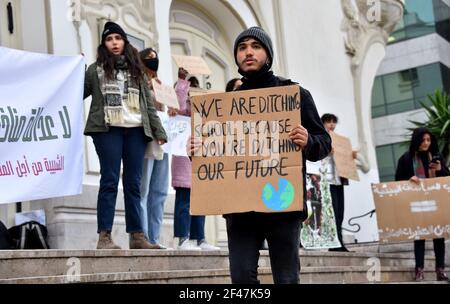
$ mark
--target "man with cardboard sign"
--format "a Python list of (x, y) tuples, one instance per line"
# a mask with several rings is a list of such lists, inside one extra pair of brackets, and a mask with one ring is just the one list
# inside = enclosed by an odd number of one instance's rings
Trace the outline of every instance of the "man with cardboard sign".
[[(201, 116), (219, 118), (203, 130), (194, 128), (199, 124), (194, 122), (193, 137), (187, 146), (187, 151), (194, 154), (193, 178), (209, 180), (199, 185), (194, 181), (191, 198), (193, 211), (200, 205), (206, 212), (218, 199), (223, 202), (221, 207), (227, 224), (227, 230), (231, 279), (233, 284), (244, 284), (257, 283), (259, 251), (266, 238), (269, 247), (273, 281), (277, 284), (298, 284), (300, 269), (299, 249), (300, 224), (308, 216), (304, 206), (305, 198), (305, 188), (306, 160), (317, 161), (326, 157), (331, 150), (331, 139), (321, 123), (312, 96), (307, 90), (296, 85), (293, 81), (275, 76), (271, 70), (273, 59), (273, 50), (271, 38), (260, 27), (252, 27), (242, 32), (237, 38), (234, 45), (234, 55), (243, 83), (239, 90), (231, 101), (231, 105), (224, 105), (221, 99), (225, 96), (208, 96), (215, 98), (194, 99), (193, 113), (197, 112)], [(237, 134), (239, 139), (227, 143), (225, 151), (232, 156), (228, 158), (216, 157), (216, 168), (208, 167), (207, 157), (221, 155), (224, 145), (218, 145), (215, 150), (208, 138), (203, 142), (194, 135), (199, 132), (203, 138), (215, 136), (220, 137), (221, 133)], [(235, 128), (227, 123), (223, 125), (219, 120), (226, 115), (236, 117), (233, 122)], [(252, 90), (282, 87), (282, 91), (275, 91), (274, 97), (267, 94), (272, 91), (252, 91)], [(233, 188), (225, 187), (224, 179), (235, 180)], [(260, 141), (245, 139), (256, 135), (261, 135)], [(244, 130), (243, 134), (238, 134), (236, 130)], [(241, 125), (234, 123), (238, 120), (242, 120)], [(202, 197), (196, 197), (197, 193), (203, 193)], [(247, 155), (249, 149), (254, 155)], [(217, 174), (204, 174), (213, 172)], [(253, 120), (243, 121), (249, 118)], [(198, 170), (202, 164), (202, 170)]]
[(338, 251), (347, 252), (349, 251), (344, 244), (342, 233), (342, 227), (345, 211), (345, 195), (344, 186), (349, 185), (349, 179), (359, 181), (359, 177), (354, 159), (357, 152), (353, 152), (350, 139), (334, 132), (338, 122), (338, 117), (331, 113), (324, 113), (321, 118), (325, 128), (329, 133), (332, 139), (332, 145), (333, 149), (331, 154), (326, 159), (322, 161), (326, 167), (326, 177), (331, 197), (338, 238), (341, 245), (339, 248), (330, 248), (329, 251)]

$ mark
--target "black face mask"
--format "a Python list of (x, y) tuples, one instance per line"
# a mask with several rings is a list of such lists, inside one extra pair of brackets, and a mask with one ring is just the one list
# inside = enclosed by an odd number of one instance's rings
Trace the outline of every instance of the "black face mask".
[(151, 70), (157, 72), (159, 67), (159, 59), (157, 58), (152, 58), (150, 59), (144, 59), (143, 62), (146, 67)]

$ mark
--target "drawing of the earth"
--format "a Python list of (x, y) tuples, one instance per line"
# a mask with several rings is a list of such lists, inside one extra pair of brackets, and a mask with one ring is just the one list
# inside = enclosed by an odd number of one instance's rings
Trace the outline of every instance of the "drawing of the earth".
[(276, 211), (282, 211), (287, 209), (291, 206), (294, 201), (295, 195), (295, 190), (293, 186), (289, 181), (285, 179), (279, 178), (278, 183), (278, 191), (270, 183), (266, 184), (263, 190), (262, 194), (262, 198), (264, 203), (267, 208)]

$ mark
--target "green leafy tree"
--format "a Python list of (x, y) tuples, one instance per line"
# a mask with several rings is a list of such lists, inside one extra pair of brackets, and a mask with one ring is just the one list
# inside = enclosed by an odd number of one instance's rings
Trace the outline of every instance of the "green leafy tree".
[[(431, 107), (422, 102), (421, 105), (425, 110), (428, 117), (428, 120), (424, 122), (410, 121), (412, 123), (417, 127), (424, 127), (430, 130), (430, 131), (437, 139), (439, 144), (439, 148), (444, 159), (448, 164), (449, 153), (450, 155), (450, 96), (444, 91), (440, 90), (436, 90), (434, 95), (428, 95), (428, 98), (431, 103)], [(413, 131), (413, 127), (408, 130)]]

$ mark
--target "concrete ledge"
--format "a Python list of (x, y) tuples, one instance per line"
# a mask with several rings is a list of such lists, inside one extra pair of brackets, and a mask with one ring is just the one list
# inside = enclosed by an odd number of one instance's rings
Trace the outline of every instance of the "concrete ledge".
[[(164, 283), (174, 284), (178, 283), (189, 284), (230, 284), (229, 269), (210, 269), (208, 270), (167, 271), (127, 272), (103, 273), (85, 275), (81, 275), (77, 277), (59, 276), (50, 276), (23, 278), (0, 280), (0, 284), (56, 284), (79, 283), (146, 283), (159, 284)], [(367, 267), (304, 267), (301, 272), (301, 284), (361, 284), (368, 283), (381, 284), (390, 283), (416, 283), (412, 280), (413, 276), (413, 269), (410, 267), (381, 267), (381, 281), (377, 282), (369, 282), (367, 278)], [(259, 268), (259, 278), (262, 283), (271, 284), (272, 280), (270, 268)], [(420, 284), (429, 284), (442, 283), (434, 281), (434, 271), (425, 271), (426, 281)]]

